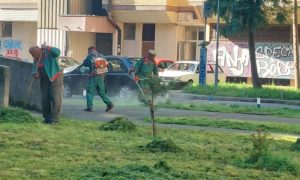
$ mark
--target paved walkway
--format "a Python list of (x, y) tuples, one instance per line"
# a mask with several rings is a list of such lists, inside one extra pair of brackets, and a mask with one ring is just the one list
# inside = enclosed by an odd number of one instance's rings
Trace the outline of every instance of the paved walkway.
[[(151, 126), (151, 123), (143, 121), (144, 117), (149, 117), (149, 109), (145, 108), (139, 108), (135, 109), (128, 107), (121, 106), (114, 108), (112, 112), (106, 113), (104, 111), (104, 106), (91, 113), (82, 111), (82, 107), (74, 106), (64, 106), (63, 110), (65, 115), (74, 119), (83, 120), (87, 120), (102, 121), (106, 122), (116, 117), (123, 116), (127, 117), (136, 124), (146, 126)], [(172, 116), (176, 117), (183, 116), (192, 116), (207, 117), (211, 117), (219, 119), (225, 119), (229, 118), (236, 119), (240, 119), (252, 121), (261, 121), (280, 122), (284, 121), (290, 124), (300, 124), (300, 120), (296, 119), (288, 118), (278, 118), (254, 115), (234, 114), (220, 113), (202, 112), (183, 110), (164, 109), (160, 109), (156, 111), (156, 116)], [(245, 134), (252, 134), (256, 131), (241, 130), (222, 128), (206, 127), (185, 125), (167, 124), (157, 124), (158, 127), (163, 128), (169, 128), (188, 129), (205, 131), (212, 132), (232, 133)], [(300, 135), (285, 133), (287, 134), (277, 133), (271, 133), (273, 137), (280, 136), (288, 136), (299, 139)]]
[[(148, 107), (137, 106), (136, 103), (130, 102), (126, 103), (122, 102), (116, 102), (115, 107), (112, 111), (108, 113), (104, 112), (105, 107), (99, 98), (95, 98), (95, 103), (94, 112), (86, 112), (82, 110), (85, 108), (85, 99), (79, 96), (71, 99), (65, 99), (63, 106), (63, 114), (71, 118), (80, 120), (109, 121), (116, 117), (124, 116), (133, 121), (137, 124), (141, 125), (150, 126), (152, 123), (145, 122), (143, 118), (149, 117), (150, 113)], [(300, 119), (292, 118), (287, 118), (271, 116), (261, 115), (230, 113), (209, 112), (199, 111), (183, 110), (173, 109), (159, 108), (156, 112), (156, 116), (169, 117), (178, 117), (182, 116), (199, 117), (208, 117), (220, 120), (229, 119), (234, 119), (248, 121), (255, 121), (274, 122), (300, 125)], [(196, 130), (207, 131), (237, 133), (243, 133), (249, 134), (254, 132), (252, 131), (239, 130), (220, 128), (204, 127), (184, 125), (158, 124), (159, 127), (167, 127), (185, 129), (192, 129)], [(210, 103), (206, 100), (203, 100), (195, 98), (190, 99), (185, 96), (178, 96), (172, 98), (172, 102), (189, 102)], [(239, 103), (241, 102), (235, 101), (214, 101), (214, 103)], [(268, 106), (277, 108), (282, 106), (282, 104), (276, 104), (272, 103)], [(294, 105), (283, 105), (291, 108), (300, 109), (300, 106)], [(297, 135), (293, 135), (293, 137), (300, 137)], [(248, 102), (254, 104), (252, 102)]]
[[(149, 117), (150, 113), (148, 107), (134, 107), (136, 106), (129, 107), (123, 105), (119, 107), (117, 103), (116, 106), (111, 112), (107, 113), (104, 112), (105, 106), (95, 106), (97, 107), (94, 112), (84, 112), (82, 106), (70, 105), (63, 105), (63, 113), (67, 116), (71, 117), (75, 119), (87, 119), (92, 120), (107, 121), (112, 119), (116, 117), (124, 116), (131, 120), (138, 121), (143, 121), (145, 117)], [(229, 113), (209, 112), (199, 111), (183, 110), (159, 108), (156, 112), (156, 116), (169, 117), (181, 117), (185, 116), (196, 117), (208, 117), (221, 120), (226, 119), (237, 119), (247, 121), (255, 121), (276, 122), (292, 124), (296, 124), (300, 125), (300, 119), (292, 118), (287, 118), (271, 116), (247, 114)]]

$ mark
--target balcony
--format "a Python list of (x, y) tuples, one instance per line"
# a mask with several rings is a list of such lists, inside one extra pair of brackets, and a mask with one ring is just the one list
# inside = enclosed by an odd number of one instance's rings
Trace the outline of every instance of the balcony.
[(84, 32), (107, 33), (113, 33), (116, 31), (114, 26), (108, 18), (107, 15), (107, 10), (103, 7), (102, 2), (101, 0), (68, 0), (67, 13), (68, 14), (63, 14), (58, 17), (58, 29), (64, 30), (67, 31)]
[(111, 23), (106, 16), (83, 16), (79, 15), (75, 16), (70, 16), (66, 15), (64, 16), (59, 16), (58, 21), (58, 29), (69, 31), (82, 32), (90, 32), (109, 33), (115, 33), (116, 31), (115, 27)]
[[(120, 22), (143, 23), (178, 23), (179, 18), (185, 14), (189, 14), (186, 16), (192, 17), (192, 19), (197, 19), (201, 18), (200, 11), (197, 6), (190, 6), (189, 0), (154, 0), (150, 1), (140, 0), (113, 0), (111, 8), (113, 17), (116, 21)], [(102, 1), (105, 3), (102, 5), (106, 6), (105, 1)]]

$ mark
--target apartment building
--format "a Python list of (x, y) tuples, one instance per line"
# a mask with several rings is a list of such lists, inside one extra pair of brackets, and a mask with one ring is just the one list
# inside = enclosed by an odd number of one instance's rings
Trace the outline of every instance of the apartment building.
[(38, 10), (38, 0), (1, 0), (0, 3), (0, 55), (19, 59), (25, 61), (31, 61), (31, 57), (28, 52), (29, 46), (36, 44), (37, 38), (37, 32)]
[(188, 0), (163, 0), (149, 1), (141, 0), (139, 1), (112, 1), (112, 16), (120, 25), (123, 33), (122, 50), (122, 55), (133, 56), (144, 56), (147, 49), (152, 48), (157, 51), (158, 56), (171, 59), (190, 60), (196, 60), (199, 56), (198, 42), (203, 39), (204, 26), (201, 14), (201, 6), (192, 6)]
[(199, 47), (196, 45), (205, 37), (203, 36), (204, 28), (203, 19), (201, 15), (201, 6), (195, 6), (203, 1), (173, 0), (92, 0), (69, 0), (65, 2), (67, 7), (64, 13), (58, 15), (57, 28), (66, 32), (66, 54), (76, 59), (81, 60), (85, 57), (87, 47), (93, 45), (104, 54), (115, 54), (133, 57), (140, 57), (144, 55), (147, 49), (152, 48), (156, 50), (159, 57), (167, 58), (177, 60), (196, 60), (199, 56)]
[[(206, 27), (202, 15), (203, 0), (75, 0), (0, 0), (0, 51), (1, 55), (18, 58), (28, 61), (32, 61), (28, 51), (29, 46), (36, 44), (40, 45), (44, 43), (60, 48), (63, 55), (72, 57), (80, 61), (86, 57), (88, 46), (94, 46), (102, 53), (106, 55), (120, 55), (134, 57), (140, 57), (144, 55), (148, 48), (156, 49), (158, 57), (179, 60), (199, 60), (200, 55), (199, 42), (205, 39), (209, 42), (207, 59), (209, 63), (215, 63), (216, 42), (215, 19), (209, 18)], [(291, 29), (289, 25), (273, 25), (266, 29), (258, 30), (256, 34), (257, 58), (259, 76), (267, 81), (280, 82), (277, 84), (293, 84), (294, 75), (293, 56), (291, 45)], [(220, 37), (219, 64), (228, 77), (237, 77), (245, 81), (251, 82), (250, 64), (248, 55), (247, 34), (240, 35), (227, 38)], [(205, 38), (204, 32), (205, 28), (207, 33)]]
[(96, 46), (99, 51), (107, 55), (114, 54), (135, 57), (140, 57), (144, 55), (147, 49), (152, 48), (156, 49), (158, 56), (164, 58), (186, 60), (196, 60), (199, 56), (199, 48), (197, 45), (203, 37), (204, 28), (201, 13), (201, 4), (202, 0), (111, 0), (6, 0), (1, 0), (0, 5), (1, 40), (0, 52), (2, 55), (9, 56), (31, 61), (31, 58), (28, 52), (28, 48), (34, 44), (40, 45), (45, 43), (48, 45), (55, 46), (61, 49), (62, 55), (70, 56), (78, 60), (82, 60), (86, 55), (88, 46)]

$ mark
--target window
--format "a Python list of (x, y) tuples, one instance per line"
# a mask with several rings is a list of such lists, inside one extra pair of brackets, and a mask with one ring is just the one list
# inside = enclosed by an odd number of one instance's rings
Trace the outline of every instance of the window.
[(142, 41), (155, 41), (155, 24), (143, 24), (143, 28)]
[(127, 40), (135, 40), (136, 24), (130, 24), (126, 23), (125, 25), (124, 23), (124, 39)]
[(12, 23), (10, 22), (3, 22), (2, 25), (2, 37), (12, 37)]
[(123, 63), (123, 62), (117, 59), (109, 59), (108, 62), (108, 72), (115, 73), (125, 73), (127, 72), (127, 68), (126, 67)]
[(204, 40), (204, 32), (203, 31), (199, 31), (198, 34), (198, 40)]

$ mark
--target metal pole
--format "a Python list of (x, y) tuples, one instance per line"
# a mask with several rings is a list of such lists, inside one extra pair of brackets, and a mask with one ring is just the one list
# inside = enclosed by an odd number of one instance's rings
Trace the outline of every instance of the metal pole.
[(216, 37), (217, 35), (216, 50), (216, 58), (215, 73), (215, 87), (219, 86), (218, 85), (218, 68), (219, 64), (218, 60), (219, 50), (219, 21), (220, 17), (219, 14), (220, 4), (220, 0), (218, 0), (217, 3), (217, 32)]

